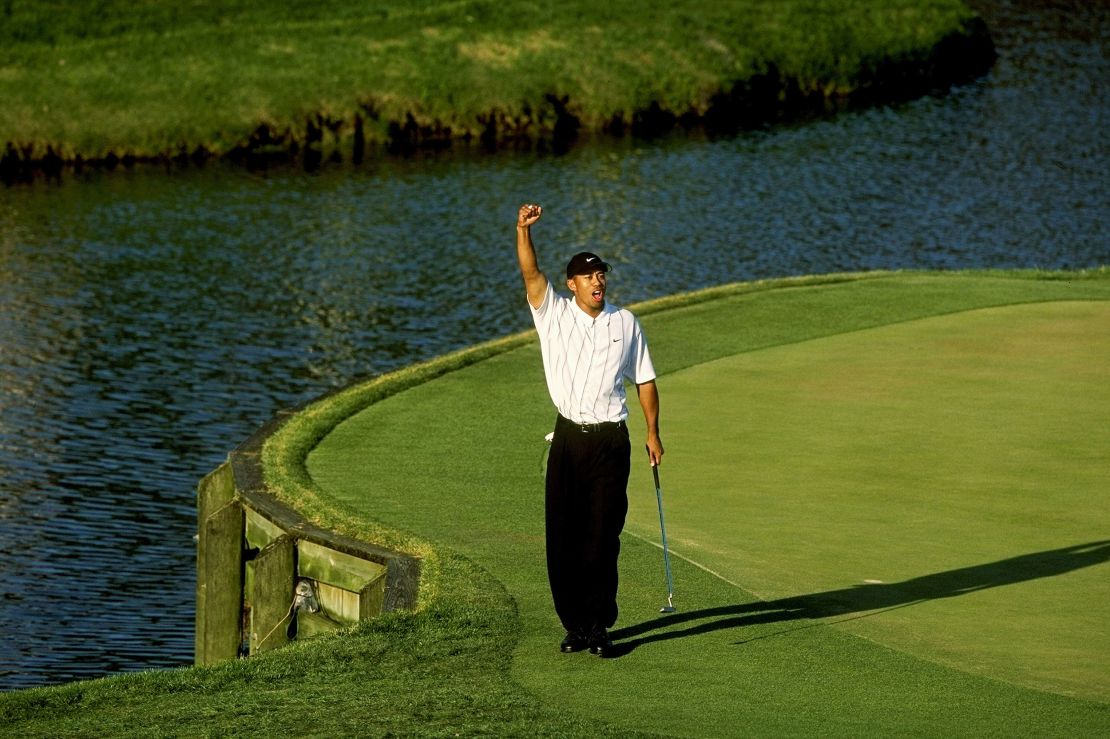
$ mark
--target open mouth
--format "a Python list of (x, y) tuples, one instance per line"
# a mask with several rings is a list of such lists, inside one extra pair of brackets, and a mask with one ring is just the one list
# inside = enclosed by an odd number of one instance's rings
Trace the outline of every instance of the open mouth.
[(592, 292), (592, 296), (595, 302), (601, 302), (604, 297), (604, 291), (599, 289)]

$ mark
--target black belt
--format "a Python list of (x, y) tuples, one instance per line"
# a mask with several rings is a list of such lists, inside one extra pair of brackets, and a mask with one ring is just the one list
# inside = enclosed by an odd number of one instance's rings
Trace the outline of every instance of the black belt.
[(557, 418), (557, 426), (561, 426), (567, 429), (577, 431), (581, 433), (596, 433), (607, 430), (616, 429), (621, 429), (626, 427), (626, 422), (623, 420), (615, 422), (583, 423), (574, 422), (566, 418), (559, 414)]

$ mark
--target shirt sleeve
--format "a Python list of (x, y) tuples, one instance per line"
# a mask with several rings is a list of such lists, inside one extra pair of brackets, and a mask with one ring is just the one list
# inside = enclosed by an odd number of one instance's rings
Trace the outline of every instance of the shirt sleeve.
[(549, 280), (545, 292), (542, 302), (539, 307), (533, 307), (530, 302), (528, 304), (533, 320), (538, 332), (543, 335), (553, 319), (555, 314), (554, 305), (556, 298), (554, 290)]
[(655, 379), (656, 374), (645, 337), (642, 331), (638, 320), (634, 319), (631, 351), (624, 372), (624, 376), (635, 384), (639, 385)]

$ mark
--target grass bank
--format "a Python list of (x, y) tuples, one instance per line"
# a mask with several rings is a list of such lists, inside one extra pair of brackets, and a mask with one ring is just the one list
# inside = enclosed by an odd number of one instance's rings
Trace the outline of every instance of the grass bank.
[[(680, 613), (658, 617), (663, 590), (649, 473), (635, 465), (629, 522), (622, 552), (621, 617), (616, 635), (631, 651), (615, 661), (561, 655), (543, 573), (540, 457), (551, 417), (535, 343), (526, 337), (503, 340), (354, 387), (307, 408), (267, 450), (268, 481), (322, 523), (426, 541), (439, 557), (435, 586), (416, 614), (395, 613), (352, 630), (214, 668), (160, 671), (0, 695), (0, 720), (19, 735), (264, 734), (302, 727), (315, 734), (416, 735), (978, 735), (1103, 736), (1110, 727), (1106, 697), (1067, 695), (1074, 645), (1044, 637), (1079, 612), (1093, 618), (1079, 649), (1104, 650), (1099, 621), (1107, 546), (1090, 535), (1105, 528), (1096, 444), (1108, 424), (1061, 425), (1060, 412), (1105, 418), (1105, 361), (1104, 327), (1110, 270), (1081, 273), (840, 275), (727, 286), (639, 305), (662, 378), (670, 453), (663, 475), (676, 560)], [(954, 406), (967, 436), (914, 441), (908, 418), (937, 411), (933, 393), (961, 390)], [(981, 670), (1011, 644), (1032, 640), (1033, 676)], [(850, 455), (799, 442), (807, 432), (830, 428), (865, 411), (871, 433), (828, 431), (815, 439), (860, 444)], [(1024, 441), (1023, 454), (1008, 458), (984, 443), (982, 429), (1005, 418), (1005, 433)], [(991, 401), (992, 375), (1024, 392), (1017, 408)], [(761, 432), (707, 456), (698, 441), (756, 429)], [(1074, 334), (1082, 317), (1066, 306), (1093, 306), (1095, 335)], [(909, 471), (967, 476), (965, 480), (923, 486)], [(727, 418), (710, 436), (699, 398)], [(933, 377), (916, 373), (941, 348), (956, 364), (935, 364)], [(812, 462), (839, 458), (856, 460), (834, 474)], [(952, 443), (960, 450), (941, 466), (929, 455)], [(886, 586), (856, 587), (881, 569)], [(1042, 440), (1063, 465), (1035, 456)], [(1010, 376), (1009, 351), (1030, 374)], [(1105, 692), (1106, 673), (1096, 671), (1089, 683)], [(984, 621), (1000, 632), (984, 641)], [(1011, 479), (994, 468), (1009, 461)], [(969, 653), (975, 665), (950, 660)]]
[(9, 169), (24, 163), (232, 156), (305, 148), (359, 159), (370, 146), (413, 147), (468, 140), (490, 144), (571, 138), (579, 131), (658, 131), (680, 120), (732, 127), (827, 107), (851, 99), (902, 97), (981, 74), (993, 60), (993, 48), (982, 24), (960, 0), (728, 0), (712, 3), (619, 0), (602, 4), (577, 0), (538, 7), (518, 0), (411, 0), (377, 3), (258, 1), (159, 3), (6, 0), (0, 7), (0, 155)]

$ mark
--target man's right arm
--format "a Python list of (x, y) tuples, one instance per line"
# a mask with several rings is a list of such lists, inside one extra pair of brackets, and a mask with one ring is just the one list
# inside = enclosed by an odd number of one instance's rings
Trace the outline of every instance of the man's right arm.
[(531, 306), (538, 309), (542, 304), (547, 291), (548, 283), (547, 278), (539, 269), (536, 255), (529, 228), (542, 216), (542, 208), (537, 205), (526, 204), (521, 206), (518, 212), (517, 233), (517, 251), (518, 261), (527, 292), (528, 301)]

